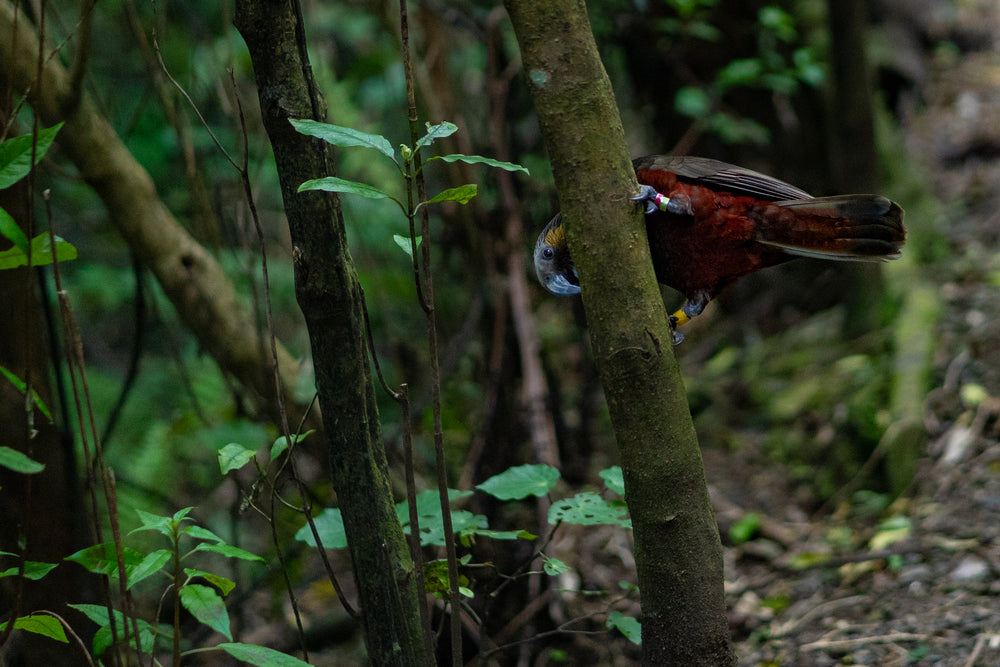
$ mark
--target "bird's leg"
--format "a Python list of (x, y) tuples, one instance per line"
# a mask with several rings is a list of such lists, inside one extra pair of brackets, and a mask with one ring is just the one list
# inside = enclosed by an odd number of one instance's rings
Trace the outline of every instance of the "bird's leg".
[(684, 339), (684, 335), (677, 331), (677, 328), (687, 323), (692, 319), (702, 313), (710, 300), (708, 293), (700, 291), (687, 299), (682, 308), (675, 312), (669, 319), (673, 344), (678, 346)]
[(650, 214), (658, 210), (673, 214), (690, 216), (694, 213), (688, 195), (680, 194), (669, 197), (658, 192), (650, 185), (641, 185), (639, 193), (632, 200), (646, 203), (645, 214)]

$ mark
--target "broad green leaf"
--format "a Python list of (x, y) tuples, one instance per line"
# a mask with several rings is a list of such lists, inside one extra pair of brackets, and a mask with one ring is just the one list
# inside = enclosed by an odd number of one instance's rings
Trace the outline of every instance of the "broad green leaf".
[(641, 645), (641, 624), (637, 619), (625, 615), (616, 611), (612, 611), (608, 616), (605, 627), (617, 629), (634, 644)]
[(456, 125), (449, 122), (445, 121), (436, 125), (426, 124), (427, 129), (427, 133), (417, 141), (413, 148), (414, 151), (420, 150), (424, 146), (428, 145), (438, 138), (443, 138), (455, 133), (458, 129)]
[(561, 521), (572, 524), (585, 525), (615, 524), (631, 529), (631, 521), (625, 516), (627, 509), (621, 506), (616, 506), (592, 492), (582, 492), (573, 497), (559, 500), (553, 503), (549, 511), (548, 520), (551, 525)]
[(136, 584), (153, 575), (160, 571), (170, 560), (172, 556), (171, 551), (164, 549), (160, 549), (147, 554), (140, 563), (135, 566), (129, 574), (128, 579), (127, 588), (130, 589)]
[[(29, 173), (32, 167), (31, 159), (32, 147), (32, 134), (27, 134), (12, 138), (0, 144), (0, 190), (12, 185)], [(35, 165), (45, 155), (63, 124), (60, 123), (52, 127), (39, 130), (35, 144)]]
[(675, 94), (674, 101), (674, 107), (677, 112), (683, 115), (693, 118), (698, 118), (707, 113), (711, 105), (708, 95), (702, 89), (695, 87), (689, 86), (680, 88)]
[[(339, 508), (326, 508), (320, 514), (313, 517), (313, 521), (324, 548), (331, 549), (347, 548), (347, 540), (341, 512)], [(295, 539), (302, 541), (313, 547), (317, 546), (313, 534), (307, 522), (295, 535)]]
[(551, 576), (556, 576), (570, 570), (569, 566), (564, 562), (558, 559), (547, 557), (543, 555), (543, 569), (545, 573)]
[(325, 177), (306, 181), (299, 186), (298, 191), (319, 190), (342, 193), (356, 194), (371, 199), (395, 199), (386, 193), (374, 187), (361, 183), (333, 177)]
[(456, 162), (461, 162), (469, 164), (483, 164), (512, 172), (519, 171), (529, 174), (528, 169), (519, 164), (502, 161), (477, 155), (451, 154), (442, 156), (436, 156), (428, 159), (427, 162), (432, 160), (439, 159), (449, 163)]
[(230, 558), (236, 558), (244, 560), (266, 562), (266, 559), (250, 552), (227, 544), (213, 544), (202, 542), (195, 547), (194, 551), (207, 551), (220, 554)]
[(618, 495), (624, 495), (625, 491), (624, 485), (623, 474), (622, 470), (620, 466), (613, 466), (599, 472), (599, 476), (603, 479), (607, 488)]
[[(118, 573), (118, 566), (114, 543), (108, 542), (83, 549), (65, 558), (64, 560), (78, 563), (91, 572), (116, 577)], [(127, 575), (143, 561), (143, 555), (134, 549), (123, 547), (123, 554), (125, 569)]]
[[(487, 518), (483, 515), (477, 515), (463, 510), (451, 511), (452, 527), (454, 534), (460, 537), (464, 534), (474, 534), (479, 529), (486, 529), (488, 525)], [(420, 541), (422, 546), (434, 545), (439, 546), (445, 546), (445, 536), (443, 523), (440, 513), (433, 516), (425, 516), (420, 518)], [(405, 533), (409, 534), (411, 528), (407, 524), (404, 528)]]
[[(412, 260), (413, 249), (410, 238), (396, 234), (392, 236), (394, 241)], [(419, 249), (420, 242), (422, 237), (420, 236), (415, 237), (416, 245)]]
[(467, 184), (454, 188), (450, 188), (443, 191), (426, 202), (428, 204), (449, 201), (454, 201), (461, 204), (465, 204), (477, 195), (478, 188), (476, 184)]
[(153, 530), (157, 531), (171, 539), (174, 534), (174, 523), (171, 518), (152, 514), (136, 508), (136, 512), (142, 525), (139, 527), (130, 531), (129, 535), (139, 532)]
[[(31, 242), (31, 260), (32, 266), (41, 266), (53, 263), (54, 257), (52, 250), (50, 236), (47, 232), (34, 237)], [(25, 251), (15, 246), (0, 253), (0, 269), (10, 269), (28, 265), (28, 257)], [(69, 261), (77, 258), (77, 249), (71, 244), (57, 236), (56, 241), (56, 254), (59, 261)]]
[[(424, 563), (424, 574), (425, 588), (426, 592), (431, 593), (437, 597), (446, 600), (450, 592), (450, 581), (446, 559), (437, 559), (430, 561)], [(468, 578), (464, 574), (459, 574), (457, 583), (461, 594), (461, 589), (468, 586), (469, 582)]]
[[(30, 580), (37, 580), (41, 579), (59, 564), (30, 561), (24, 562), (24, 578)], [(18, 575), (19, 567), (12, 567), (0, 573), (0, 578)]]
[(0, 208), (0, 235), (14, 243), (14, 247), (18, 249), (26, 255), (28, 247), (28, 240), (26, 235), (13, 218), (2, 208)]
[(231, 640), (232, 636), (228, 614), (222, 599), (214, 589), (210, 587), (196, 584), (191, 584), (183, 587), (180, 592), (181, 604), (186, 609), (198, 620)]
[(40, 472), (45, 468), (44, 464), (35, 461), (23, 453), (19, 451), (6, 446), (0, 446), (0, 466), (5, 467), (19, 473), (28, 474), (35, 474)]
[(237, 443), (229, 443), (219, 450), (218, 456), (221, 474), (226, 475), (229, 471), (240, 469), (250, 461), (255, 455), (255, 451), (244, 447)]
[[(55, 617), (44, 614), (33, 614), (15, 619), (13, 628), (42, 635), (63, 643), (69, 643), (61, 623)], [(0, 623), (0, 633), (6, 628), (7, 622)]]
[(557, 468), (542, 464), (528, 464), (512, 467), (503, 472), (489, 478), (475, 487), (501, 500), (517, 500), (525, 498), (530, 495), (540, 497), (546, 495), (560, 478), (561, 474)]
[[(428, 489), (416, 495), (417, 517), (440, 517), (441, 509), (438, 490)], [(405, 500), (395, 505), (396, 513), (401, 525), (407, 525), (409, 520), (408, 504)], [(473, 492), (448, 489), (449, 502), (471, 496)]]
[(191, 578), (198, 577), (204, 578), (215, 586), (221, 591), (223, 596), (228, 595), (235, 587), (235, 582), (227, 578), (217, 574), (195, 569), (188, 568), (184, 568), (184, 572)]
[(319, 138), (333, 145), (343, 147), (361, 146), (375, 149), (394, 160), (394, 152), (389, 141), (380, 135), (370, 134), (354, 129), (321, 122), (309, 119), (290, 119), (291, 124), (300, 133)]
[(208, 529), (195, 525), (188, 526), (181, 530), (181, 533), (193, 538), (201, 540), (205, 540), (221, 544), (225, 544), (225, 540), (218, 536)]
[[(289, 439), (282, 435), (275, 440), (271, 448), (270, 456), (273, 461), (276, 458), (287, 449)], [(300, 434), (293, 434), (291, 438), (292, 443), (295, 444), (299, 443), (311, 434), (315, 432), (315, 428)]]
[(238, 643), (222, 643), (217, 646), (238, 660), (260, 667), (308, 667), (309, 664), (293, 656), (285, 654), (273, 649), (257, 645)]
[(730, 539), (737, 544), (743, 544), (753, 539), (760, 530), (761, 516), (757, 513), (752, 512), (744, 515), (730, 526), (728, 533)]
[[(107, 607), (93, 604), (68, 604), (68, 606), (81, 612), (100, 627), (93, 639), (93, 646), (94, 654), (99, 657), (111, 645), (112, 637)], [(143, 620), (137, 619), (143, 653), (151, 653), (156, 639), (170, 641), (173, 635), (172, 627), (160, 624), (158, 632), (154, 632), (154, 626)], [(120, 642), (125, 634), (124, 616), (119, 610), (113, 610), (117, 636)], [(131, 619), (128, 624), (128, 630), (131, 638), (132, 626)], [(134, 638), (130, 642), (134, 647)]]

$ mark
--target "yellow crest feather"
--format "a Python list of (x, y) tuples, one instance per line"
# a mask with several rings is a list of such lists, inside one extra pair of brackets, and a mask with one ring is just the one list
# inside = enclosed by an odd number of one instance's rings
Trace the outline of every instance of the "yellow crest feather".
[(545, 240), (546, 244), (553, 247), (558, 247), (563, 245), (566, 243), (564, 230), (562, 225), (558, 225), (546, 233)]

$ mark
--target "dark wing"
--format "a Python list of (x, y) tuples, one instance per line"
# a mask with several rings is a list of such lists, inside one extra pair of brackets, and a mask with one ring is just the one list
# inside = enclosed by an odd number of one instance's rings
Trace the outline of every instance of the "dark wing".
[(808, 193), (796, 187), (770, 176), (748, 169), (711, 159), (687, 156), (648, 156), (633, 160), (634, 170), (647, 169), (670, 171), (676, 174), (682, 180), (743, 196), (749, 196), (772, 201), (777, 200), (797, 200), (813, 198)]

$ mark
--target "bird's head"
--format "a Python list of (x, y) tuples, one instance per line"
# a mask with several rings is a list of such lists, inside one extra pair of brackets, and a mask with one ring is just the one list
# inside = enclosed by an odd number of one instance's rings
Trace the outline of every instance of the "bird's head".
[(534, 250), (534, 264), (538, 279), (547, 290), (556, 295), (563, 296), (580, 294), (579, 281), (575, 267), (570, 256), (564, 228), (561, 219), (561, 214), (556, 214), (539, 235)]

